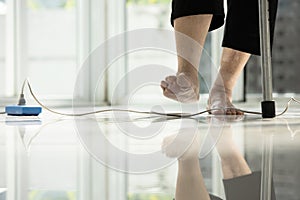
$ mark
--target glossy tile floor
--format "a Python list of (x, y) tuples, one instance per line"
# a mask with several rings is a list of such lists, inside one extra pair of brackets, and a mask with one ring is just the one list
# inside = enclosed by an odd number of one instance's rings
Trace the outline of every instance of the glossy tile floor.
[[(81, 118), (61, 117), (45, 112), (39, 118), (33, 117), (25, 117), (21, 118), (4, 116), (0, 116), (0, 200), (58, 200), (62, 199), (73, 200), (126, 200), (171, 199), (175, 197), (176, 183), (178, 170), (177, 163), (178, 158), (184, 161), (196, 155), (199, 158), (202, 176), (200, 177), (205, 183), (205, 188), (211, 195), (211, 199), (218, 197), (225, 199), (263, 199), (292, 200), (300, 199), (300, 155), (300, 105), (293, 105), (285, 115), (272, 119), (263, 119), (258, 115), (246, 115), (242, 117), (232, 117), (203, 115), (190, 118), (180, 118), (117, 112), (100, 114)], [(255, 103), (249, 104), (239, 104), (243, 109), (252, 110), (261, 110)], [(168, 108), (168, 110), (178, 112), (177, 108)], [(230, 177), (225, 182), (222, 177)], [(190, 184), (187, 179), (186, 185)]]

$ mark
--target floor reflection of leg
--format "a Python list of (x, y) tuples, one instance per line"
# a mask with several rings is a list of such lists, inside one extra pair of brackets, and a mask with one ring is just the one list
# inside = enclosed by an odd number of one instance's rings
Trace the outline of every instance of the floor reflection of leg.
[(200, 168), (199, 160), (196, 156), (195, 158), (188, 160), (178, 161), (178, 174), (176, 190), (176, 200), (210, 200), (210, 197), (207, 191), (202, 174)]
[[(217, 147), (221, 160), (224, 180), (223, 180), (226, 197), (226, 199), (231, 200), (241, 200), (239, 199), (248, 200), (260, 200), (261, 182), (261, 172), (252, 172), (243, 156), (240, 152), (237, 146), (232, 137), (232, 131), (230, 127), (225, 127), (223, 134), (220, 140), (217, 145)], [(271, 190), (271, 200), (276, 200), (275, 195), (274, 188), (272, 185)]]
[(164, 138), (162, 145), (162, 151), (169, 157), (176, 157), (178, 160), (178, 174), (177, 179), (176, 192), (175, 196), (176, 200), (210, 200), (210, 198), (205, 185), (201, 170), (198, 156), (200, 151), (201, 143), (203, 135), (193, 129), (181, 129), (180, 133), (174, 134)]
[(237, 145), (233, 139), (231, 127), (224, 127), (222, 136), (217, 144), (217, 147), (219, 155), (220, 155), (223, 174), (224, 179), (229, 179), (242, 176), (245, 175), (251, 174), (251, 171), (248, 165), (240, 151)]

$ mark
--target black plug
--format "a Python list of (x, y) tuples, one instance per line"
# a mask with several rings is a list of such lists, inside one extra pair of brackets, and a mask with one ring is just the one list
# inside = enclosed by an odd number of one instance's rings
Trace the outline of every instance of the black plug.
[(25, 94), (20, 94), (19, 101), (18, 100), (18, 105), (21, 106), (26, 105), (26, 101), (24, 95)]

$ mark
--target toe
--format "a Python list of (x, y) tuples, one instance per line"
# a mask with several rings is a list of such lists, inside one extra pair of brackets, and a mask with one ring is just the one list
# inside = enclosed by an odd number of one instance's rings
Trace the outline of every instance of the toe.
[(235, 108), (231, 108), (233, 109), (230, 109), (230, 113), (232, 113), (229, 115), (243, 115), (243, 112)]
[(232, 109), (226, 109), (225, 114), (228, 115), (233, 115), (234, 113), (230, 110)]
[(244, 115), (244, 112), (240, 110), (237, 110), (237, 115)]
[(215, 109), (217, 110), (213, 110), (212, 109), (211, 114), (216, 115), (224, 115), (225, 113), (223, 109)]
[(172, 91), (167, 88), (163, 91), (164, 96), (165, 96), (171, 99), (176, 100), (177, 100), (176, 96)]
[(165, 78), (166, 82), (173, 83), (171, 82), (176, 82), (177, 77), (175, 76), (168, 76), (167, 78), (166, 76), (166, 80)]
[(164, 81), (161, 81), (161, 87), (164, 89), (168, 87), (168, 83)]

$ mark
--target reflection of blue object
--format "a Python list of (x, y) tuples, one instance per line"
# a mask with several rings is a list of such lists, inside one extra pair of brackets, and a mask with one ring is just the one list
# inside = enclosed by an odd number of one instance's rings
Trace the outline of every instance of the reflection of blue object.
[(46, 8), (61, 8), (65, 6), (67, 1), (68, 0), (34, 0), (37, 2), (42, 6)]
[(15, 105), (5, 106), (5, 111), (8, 115), (17, 116), (36, 116), (40, 114), (42, 110), (42, 108), (37, 106), (26, 106), (28, 105), (22, 106)]
[(0, 192), (0, 200), (6, 200), (6, 192), (2, 192), (1, 194)]
[(68, 193), (65, 191), (40, 191), (39, 190), (38, 195), (37, 195), (33, 198), (31, 199), (36, 200), (52, 199), (59, 200), (70, 200), (69, 196), (68, 198)]
[(42, 124), (42, 121), (38, 119), (25, 119), (18, 117), (20, 119), (13, 119), (7, 118), (5, 122), (6, 125), (11, 126), (25, 126), (40, 125)]

